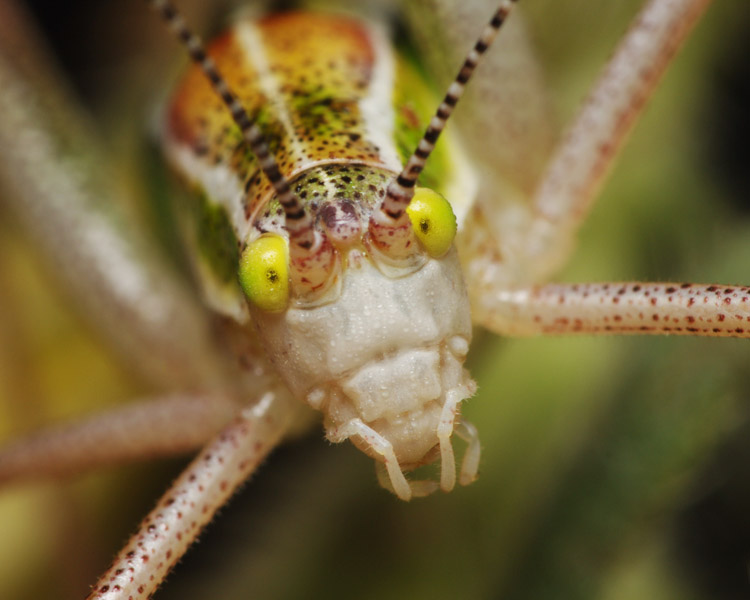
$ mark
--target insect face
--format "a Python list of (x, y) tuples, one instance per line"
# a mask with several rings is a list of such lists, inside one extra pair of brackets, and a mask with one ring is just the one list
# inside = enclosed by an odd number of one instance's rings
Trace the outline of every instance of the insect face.
[[(459, 405), (476, 388), (462, 367), (471, 335), (469, 304), (454, 244), (458, 223), (451, 204), (439, 194), (455, 192), (459, 169), (437, 151), (427, 170), (427, 160), (474, 67), (507, 13), (507, 7), (499, 10), (419, 141), (423, 126), (412, 108), (399, 106), (398, 95), (430, 97), (425, 80), (416, 82), (406, 60), (385, 47), (378, 27), (346, 18), (299, 13), (257, 21), (242, 21), (210, 45), (211, 58), (171, 9), (162, 6), (162, 14), (180, 33), (196, 66), (184, 77), (169, 106), (165, 137), (167, 154), (202, 199), (195, 224), (199, 241), (204, 233), (208, 241), (194, 253), (208, 301), (253, 334), (257, 330), (268, 357), (293, 395), (323, 412), (329, 440), (349, 440), (385, 465), (388, 477), (380, 480), (404, 499), (436, 489), (434, 483), (408, 483), (403, 472), (441, 458), (441, 488), (451, 490), (457, 478), (451, 439), (455, 429), (468, 439), (473, 450), (460, 470), (463, 484), (475, 479), (479, 445), (472, 428), (458, 419)], [(329, 57), (318, 66), (333, 78), (331, 85), (312, 87), (307, 74), (324, 53)], [(419, 175), (437, 191), (415, 187)], [(326, 40), (338, 36), (341, 47), (330, 48)], [(375, 98), (381, 103), (377, 112), (369, 108)], [(408, 156), (413, 153), (402, 169), (400, 155)], [(237, 285), (237, 247), (239, 251), (239, 289)]]
[[(290, 261), (291, 298), (285, 310), (268, 310), (249, 295), (251, 315), (269, 358), (293, 394), (324, 413), (328, 438), (336, 442), (350, 437), (360, 449), (380, 460), (388, 459), (379, 446), (390, 445), (400, 469), (408, 470), (436, 460), (441, 420), (446, 420), (444, 445), (448, 445), (460, 401), (472, 395), (476, 386), (462, 366), (471, 339), (471, 322), (467, 295), (452, 238), (455, 220), (447, 202), (429, 190), (420, 190), (419, 197), (425, 196), (407, 225), (415, 230), (409, 255), (397, 259), (375, 246), (367, 233), (371, 214), (383, 194), (388, 174), (365, 166), (331, 165), (313, 169), (294, 185), (300, 196), (314, 199), (308, 206), (315, 222), (317, 243), (303, 263), (293, 255)], [(272, 238), (286, 243), (283, 212), (271, 206), (257, 221), (243, 257)], [(313, 272), (313, 280), (323, 282), (314, 290), (306, 276)], [(270, 265), (267, 272), (284, 272)], [(285, 251), (278, 254), (281, 261), (287, 260)], [(447, 241), (448, 249), (434, 249)], [(358, 423), (356, 432), (349, 424)]]
[[(440, 259), (427, 259), (419, 269), (402, 276), (385, 275), (360, 248), (352, 248), (342, 260), (346, 263), (339, 285), (326, 303), (315, 306), (293, 306), (281, 315), (256, 310), (253, 314), (268, 353), (282, 377), (297, 396), (305, 398), (315, 408), (327, 411), (329, 432), (357, 415), (404, 451), (395, 450), (401, 462), (415, 466), (437, 442), (435, 435), (440, 409), (447, 395), (458, 395), (459, 401), (471, 395), (473, 384), (461, 368), (471, 334), (470, 316), (460, 269), (455, 250)], [(405, 441), (407, 437), (422, 438), (425, 431), (432, 431), (419, 444)], [(420, 416), (423, 406), (427, 412)]]

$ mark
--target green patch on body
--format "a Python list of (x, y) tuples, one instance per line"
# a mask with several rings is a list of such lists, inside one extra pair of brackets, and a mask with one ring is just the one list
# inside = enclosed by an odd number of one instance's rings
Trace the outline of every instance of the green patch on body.
[[(394, 132), (394, 139), (399, 156), (404, 165), (415, 150), (440, 102), (440, 98), (435, 94), (424, 77), (423, 72), (413, 61), (413, 55), (408, 52), (400, 52), (396, 58), (396, 79), (393, 92), (393, 104), (395, 117)], [(418, 180), (418, 186), (429, 188), (441, 194), (445, 194), (447, 184), (451, 180), (452, 170), (449, 147), (443, 133)]]
[(288, 101), (294, 114), (298, 119), (304, 136), (312, 136), (316, 138), (324, 138), (335, 133), (349, 129), (356, 125), (357, 121), (356, 116), (358, 112), (356, 99), (344, 99), (334, 90), (316, 88), (309, 92), (302, 92), (290, 97)]
[(195, 196), (193, 209), (194, 215), (195, 238), (197, 245), (197, 251), (218, 281), (225, 284), (236, 281), (239, 258), (238, 241), (226, 210), (222, 206), (212, 203), (204, 193), (200, 193)]
[[(264, 103), (255, 107), (251, 115), (252, 122), (259, 128), (270, 151), (274, 155), (278, 154), (280, 148), (286, 136), (284, 127), (278, 116), (276, 107), (271, 102), (267, 101)], [(243, 139), (240, 132), (240, 142)], [(247, 150), (252, 155), (251, 151)]]

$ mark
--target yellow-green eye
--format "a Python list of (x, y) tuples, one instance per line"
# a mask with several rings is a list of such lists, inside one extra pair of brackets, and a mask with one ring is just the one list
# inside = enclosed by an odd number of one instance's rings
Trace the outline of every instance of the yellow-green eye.
[(282, 237), (275, 234), (265, 234), (248, 245), (240, 258), (239, 271), (239, 281), (242, 288), (249, 301), (262, 310), (273, 312), (283, 311), (287, 307), (289, 296), (288, 252), (287, 241)]
[(406, 210), (410, 218), (415, 234), (428, 253), (434, 258), (438, 258), (446, 253), (450, 248), (454, 240), (457, 228), (456, 219), (449, 202), (439, 194), (427, 188), (416, 188), (414, 196)]

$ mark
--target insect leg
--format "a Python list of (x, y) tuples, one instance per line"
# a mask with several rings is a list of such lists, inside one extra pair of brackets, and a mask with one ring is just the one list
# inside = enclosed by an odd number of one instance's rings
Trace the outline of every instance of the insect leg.
[(241, 415), (219, 433), (180, 476), (160, 500), (116, 558), (109, 570), (99, 579), (88, 598), (100, 600), (144, 600), (150, 597), (159, 584), (218, 510), (257, 467), (288, 429), (292, 410), (287, 395), (268, 392), (256, 403), (242, 411)]
[(174, 395), (166, 397), (146, 400), (82, 420), (49, 428), (11, 442), (0, 450), (0, 484), (12, 481), (69, 475), (100, 466), (142, 458), (177, 454), (199, 448), (236, 414), (238, 407), (234, 402), (220, 396), (202, 395)]
[(102, 158), (107, 154), (93, 132), (88, 118), (78, 108), (65, 86), (59, 82), (50, 59), (33, 44), (38, 37), (18, 6), (11, 1), (0, 4), (0, 135), (3, 156), (0, 165), (0, 182), (4, 192), (2, 197), (52, 265), (51, 272), (57, 275), (89, 320), (146, 374), (161, 384), (203, 387), (208, 380), (221, 381), (205, 316), (187, 286), (175, 275), (152, 244), (140, 232), (124, 209), (126, 195), (116, 170)]
[(670, 334), (727, 337), (750, 337), (750, 288), (737, 286), (628, 282), (596, 284), (551, 284), (508, 291), (498, 291), (485, 299), (483, 325), (500, 334), (518, 336), (543, 334), (547, 335), (576, 333), (591, 334)]
[(536, 254), (537, 260), (548, 264), (546, 278), (565, 258), (572, 238), (587, 215), (615, 159), (633, 126), (680, 46), (709, 5), (710, 0), (651, 0), (639, 13), (587, 98), (572, 126), (564, 137), (550, 160), (533, 197), (533, 216), (527, 236), (530, 256)]
[[(484, 311), (496, 311), (499, 290), (508, 290), (546, 280), (566, 261), (573, 246), (574, 235), (585, 217), (616, 155), (663, 73), (682, 42), (708, 5), (709, 0), (651, 0), (636, 18), (585, 102), (577, 119), (553, 155), (532, 198), (532, 207), (526, 204), (520, 192), (511, 186), (497, 188), (493, 194), (512, 198), (497, 204), (481, 199), (469, 214), (464, 229), (467, 233), (457, 238), (475, 318), (480, 322), (491, 323), (497, 318)], [(504, 327), (496, 324), (493, 329), (505, 331)]]

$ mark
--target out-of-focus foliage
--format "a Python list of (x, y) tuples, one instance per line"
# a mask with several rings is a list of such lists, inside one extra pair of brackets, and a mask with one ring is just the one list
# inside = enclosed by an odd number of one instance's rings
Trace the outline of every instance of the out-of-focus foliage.
[[(370, 461), (347, 444), (333, 448), (321, 441), (321, 431), (279, 450), (203, 536), (156, 597), (167, 598), (437, 598), (727, 600), (749, 596), (750, 500), (748, 403), (750, 344), (744, 340), (628, 338), (500, 340), (479, 330), (468, 362), (481, 390), (467, 405), (464, 414), (480, 428), (484, 452), (480, 479), (471, 487), (405, 504), (377, 487)], [(560, 279), (571, 281), (634, 279), (738, 283), (750, 282), (750, 218), (747, 145), (748, 105), (750, 7), (745, 0), (722, 0), (713, 6), (666, 79), (631, 140), (581, 235), (578, 251)], [(4, 437), (51, 420), (112, 405), (144, 391), (66, 310), (24, 239), (0, 208), (0, 435)], [(180, 461), (115, 469), (67, 482), (23, 486), (0, 493), (0, 598), (79, 598), (181, 465)], [(155, 63), (168, 64), (173, 42), (141, 16), (142, 2), (93, 3), (80, 14), (76, 5), (49, 17), (57, 49), (108, 134), (111, 147), (122, 156), (147, 129), (148, 107), (164, 91), (139, 87), (154, 80)], [(524, 3), (550, 86), (550, 101), (563, 122), (568, 119), (640, 2), (634, 0), (593, 3), (587, 0), (528, 0)]]

